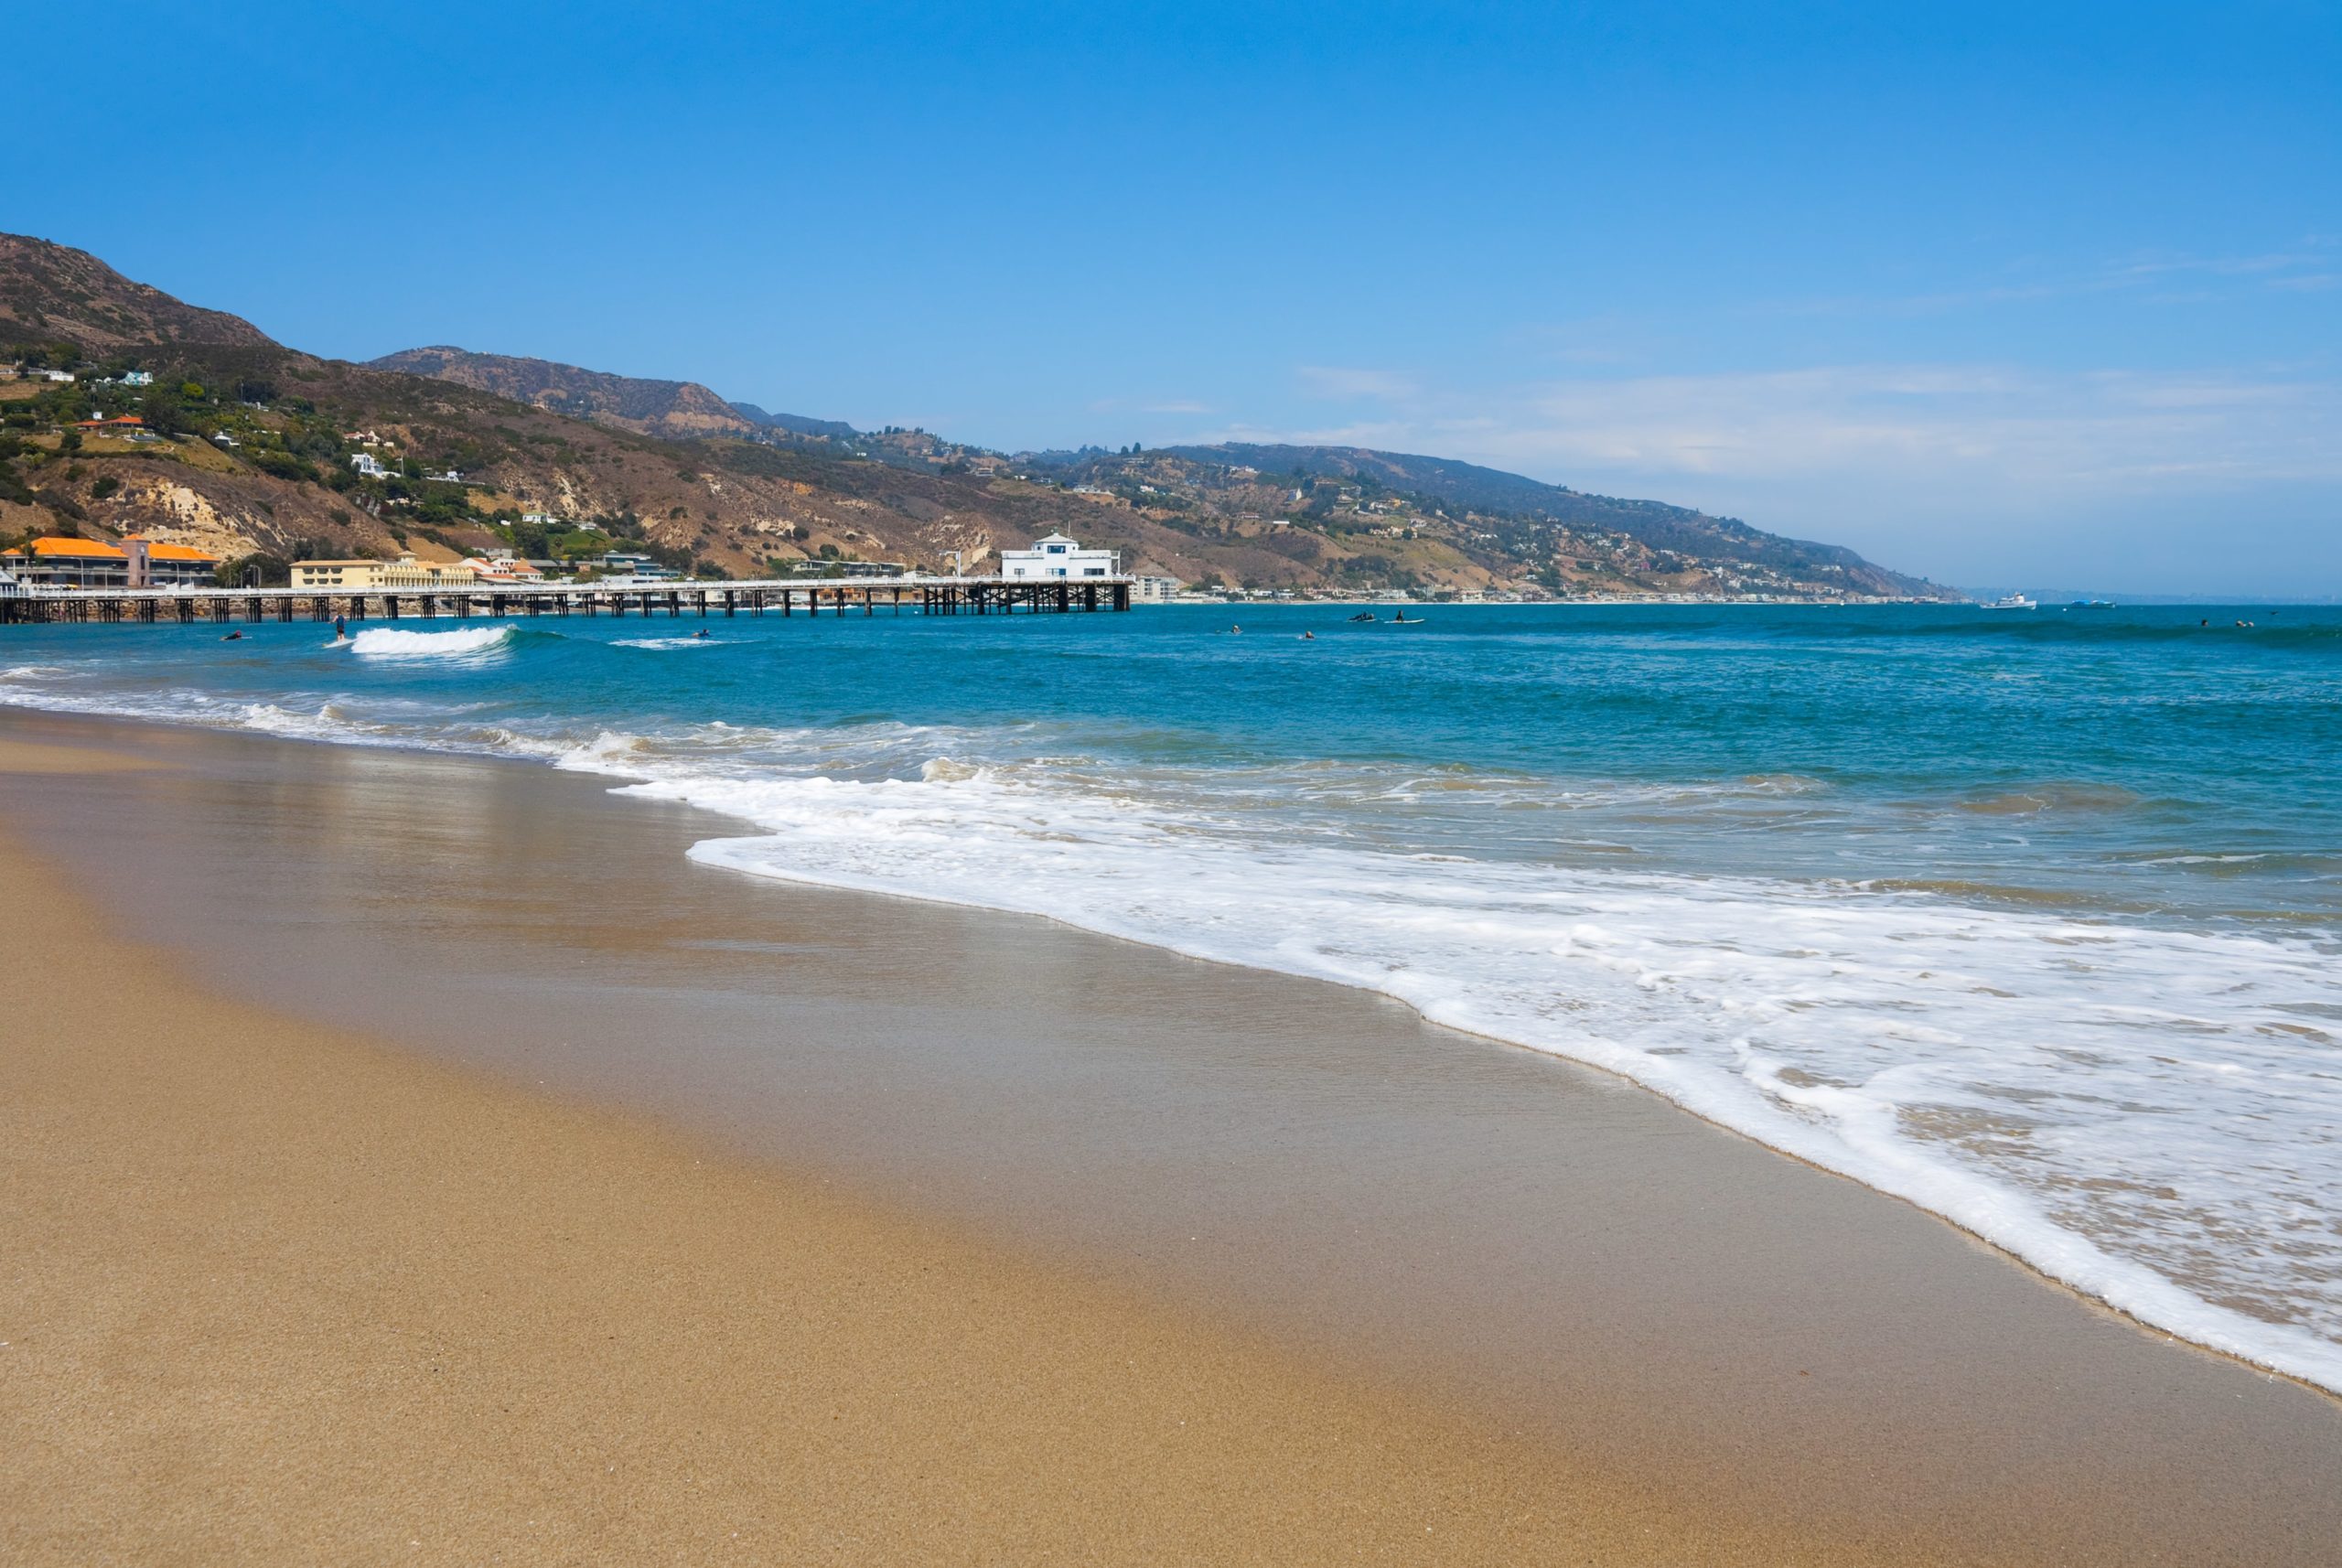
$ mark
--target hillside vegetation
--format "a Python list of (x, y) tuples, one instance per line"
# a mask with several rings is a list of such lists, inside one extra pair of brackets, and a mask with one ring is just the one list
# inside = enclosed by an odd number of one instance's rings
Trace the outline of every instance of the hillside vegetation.
[[(1203, 586), (1306, 595), (1401, 591), (1536, 596), (1761, 595), (1822, 598), (1937, 593), (1832, 547), (1800, 543), (1676, 507), (1593, 497), (1466, 464), (1358, 449), (1231, 446), (1001, 456), (904, 428), (872, 432), (728, 403), (708, 388), (447, 349), (410, 350), (369, 366), (323, 360), (273, 342), (254, 326), (130, 282), (83, 252), (0, 236), (0, 362), (72, 369), (73, 381), (0, 381), (0, 536), (60, 530), (109, 537), (137, 531), (279, 569), (293, 558), (513, 547), (534, 557), (586, 560), (621, 542), (703, 576), (839, 574), (857, 562), (981, 571), (996, 552), (1055, 530), (1123, 553), (1125, 567)], [(80, 433), (76, 421), (128, 413), (145, 420), (146, 440)]]
[(70, 343), (90, 352), (148, 344), (199, 344), (265, 348), (272, 342), (259, 328), (231, 314), (188, 306), (151, 286), (130, 281), (89, 253), (27, 237), (0, 233), (0, 343)]
[(729, 405), (710, 389), (693, 382), (624, 377), (539, 360), (471, 352), (449, 346), (407, 349), (366, 362), (369, 368), (448, 381), (554, 412), (642, 434), (681, 438), (755, 435), (764, 426)]

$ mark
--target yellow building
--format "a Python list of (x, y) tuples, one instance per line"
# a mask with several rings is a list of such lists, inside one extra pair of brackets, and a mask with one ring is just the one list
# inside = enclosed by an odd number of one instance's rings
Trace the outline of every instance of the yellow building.
[(473, 586), (478, 579), (476, 567), (469, 562), (421, 562), (410, 552), (391, 562), (370, 559), (306, 561), (292, 564), (290, 580), (292, 587), (322, 592), (368, 592), (450, 589)]

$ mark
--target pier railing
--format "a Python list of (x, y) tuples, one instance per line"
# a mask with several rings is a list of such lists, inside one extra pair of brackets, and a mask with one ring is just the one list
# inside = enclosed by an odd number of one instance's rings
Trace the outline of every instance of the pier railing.
[(429, 587), (91, 588), (33, 586), (0, 599), (0, 624), (217, 624), (345, 620), (351, 621), (556, 616), (717, 617), (876, 614), (941, 616), (1121, 612), (1131, 607), (1130, 577), (1025, 580), (923, 577), (893, 579), (630, 582), (572, 584), (475, 584)]

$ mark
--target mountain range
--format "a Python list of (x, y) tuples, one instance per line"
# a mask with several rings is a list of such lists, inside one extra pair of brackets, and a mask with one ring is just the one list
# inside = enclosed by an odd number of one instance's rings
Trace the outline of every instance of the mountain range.
[[(59, 414), (114, 411), (125, 394), (91, 383), (0, 382), (7, 432), (0, 463), (0, 535), (70, 526), (102, 534), (140, 530), (244, 556), (469, 550), (510, 542), (535, 546), (582, 521), (707, 575), (838, 570), (854, 559), (973, 569), (996, 550), (1057, 529), (1123, 553), (1126, 568), (1208, 585), (1326, 594), (1403, 590), (1616, 596), (1767, 594), (1789, 597), (1950, 596), (1834, 546), (1807, 543), (1667, 503), (1603, 498), (1450, 459), (1352, 448), (1221, 445), (1150, 450), (993, 453), (918, 430), (860, 431), (843, 422), (773, 413), (690, 381), (650, 380), (445, 346), (412, 349), (357, 365), (281, 346), (251, 323), (127, 279), (89, 253), (23, 236), (0, 236), (0, 356), (156, 372), (139, 405), (177, 440), (86, 441), (68, 453)], [(359, 444), (395, 465), (383, 480), (358, 480), (349, 463)]]

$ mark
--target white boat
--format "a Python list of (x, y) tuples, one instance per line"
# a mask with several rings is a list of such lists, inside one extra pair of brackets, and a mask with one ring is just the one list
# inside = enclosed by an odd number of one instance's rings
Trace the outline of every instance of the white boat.
[(1986, 603), (1980, 603), (1978, 607), (1985, 609), (2032, 609), (2037, 607), (2036, 601), (2018, 594), (2013, 594), (1997, 600)]

